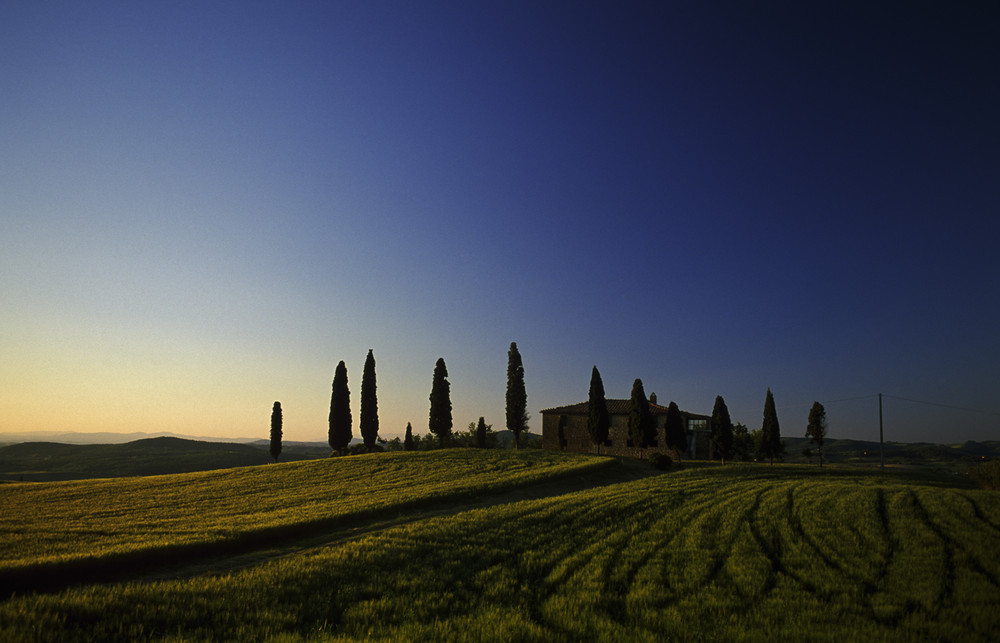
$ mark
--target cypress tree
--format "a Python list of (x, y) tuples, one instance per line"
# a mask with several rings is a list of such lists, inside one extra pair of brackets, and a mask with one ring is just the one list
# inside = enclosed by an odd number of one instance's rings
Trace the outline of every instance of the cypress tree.
[(515, 342), (511, 342), (508, 355), (506, 402), (506, 417), (507, 429), (512, 432), (516, 449), (520, 448), (519, 440), (521, 432), (527, 429), (528, 416), (526, 410), (527, 401), (522, 360)]
[(404, 451), (412, 451), (415, 449), (414, 440), (413, 436), (412, 431), (411, 423), (408, 422), (406, 427), (404, 439)]
[(665, 425), (665, 438), (666, 446), (674, 451), (679, 463), (681, 459), (681, 454), (687, 450), (687, 437), (683, 418), (676, 403), (671, 401), (669, 405)]
[(806, 437), (809, 437), (811, 442), (816, 444), (820, 467), (823, 465), (822, 452), (822, 447), (827, 430), (826, 416), (824, 406), (816, 400), (810, 410), (808, 417), (808, 422), (806, 430)]
[(634, 447), (639, 448), (641, 453), (649, 444), (651, 433), (655, 435), (655, 427), (641, 379), (637, 378), (633, 384), (630, 401), (630, 410), (628, 418), (628, 431)]
[(282, 409), (279, 401), (275, 401), (273, 405), (271, 420), (270, 445), (270, 454), (276, 463), (282, 449)]
[(344, 361), (340, 361), (336, 368), (332, 388), (331, 406), (329, 420), (329, 443), (334, 452), (341, 452), (347, 449), (352, 438), (352, 418), (349, 403), (350, 393), (348, 387), (347, 370)]
[(761, 429), (761, 440), (762, 454), (767, 457), (772, 465), (775, 457), (781, 457), (783, 450), (780, 433), (780, 429), (775, 407), (773, 395), (769, 388), (767, 390), (763, 416), (763, 423)]
[(436, 363), (433, 375), (432, 389), (430, 395), (429, 429), (432, 434), (438, 437), (440, 446), (444, 447), (447, 443), (453, 427), (452, 416), (452, 405), (450, 399), (450, 384), (447, 379), (448, 375), (445, 363), (443, 358), (439, 358)]
[(711, 438), (717, 452), (720, 456), (724, 465), (726, 459), (731, 456), (733, 448), (733, 426), (727, 406), (721, 395), (716, 397), (711, 419)]
[(595, 364), (592, 370), (588, 402), (588, 432), (592, 441), (596, 446), (599, 455), (601, 445), (607, 441), (610, 427), (610, 416), (607, 405), (603, 383), (599, 372)]
[(361, 386), (361, 403), (359, 427), (366, 449), (370, 452), (374, 447), (378, 437), (379, 426), (377, 404), (376, 385), (375, 362), (371, 348), (368, 352), (364, 367)]

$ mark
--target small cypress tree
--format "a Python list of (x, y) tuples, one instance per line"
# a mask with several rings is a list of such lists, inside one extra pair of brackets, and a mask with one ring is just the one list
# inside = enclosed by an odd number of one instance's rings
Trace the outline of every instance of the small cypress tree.
[(376, 388), (375, 362), (372, 349), (369, 349), (364, 366), (361, 387), (361, 404), (359, 426), (366, 450), (371, 452), (375, 446), (378, 436), (379, 427)]
[(827, 432), (826, 414), (823, 405), (816, 400), (809, 411), (808, 420), (806, 431), (806, 437), (810, 437), (810, 442), (816, 444), (820, 467), (823, 465), (822, 450), (823, 443)]
[(665, 439), (666, 445), (669, 449), (673, 450), (678, 461), (680, 463), (682, 454), (687, 450), (687, 437), (683, 418), (676, 403), (671, 400), (668, 409), (665, 426)]
[(783, 445), (781, 441), (779, 422), (777, 417), (773, 395), (768, 387), (766, 395), (763, 417), (763, 423), (761, 429), (761, 451), (763, 456), (768, 457), (771, 465), (776, 457), (780, 458), (783, 453)]
[(270, 454), (276, 463), (282, 449), (282, 409), (279, 401), (275, 401), (273, 405), (271, 420), (270, 445)]
[(733, 449), (733, 426), (727, 406), (721, 395), (716, 397), (711, 419), (711, 438), (717, 452), (721, 458), (723, 464), (731, 456)]
[(630, 410), (628, 418), (628, 427), (629, 435), (634, 447), (640, 448), (640, 455), (649, 444), (651, 433), (655, 435), (655, 427), (641, 379), (637, 378), (633, 384), (630, 401)]
[(408, 422), (406, 427), (403, 445), (404, 451), (411, 451), (415, 450), (414, 437), (413, 438), (411, 423)]
[(607, 441), (610, 427), (610, 416), (607, 405), (603, 383), (599, 372), (595, 364), (592, 370), (588, 402), (588, 431), (591, 440), (596, 446), (599, 455), (601, 445)]
[(520, 448), (520, 434), (527, 429), (528, 415), (526, 409), (527, 401), (522, 360), (515, 342), (511, 342), (508, 357), (506, 403), (506, 415), (507, 429), (512, 432), (516, 449)]
[(478, 448), (485, 449), (487, 446), (487, 426), (483, 417), (481, 416), (478, 421), (476, 429), (476, 444)]
[(430, 398), (429, 431), (438, 438), (440, 446), (444, 447), (447, 443), (453, 427), (452, 414), (452, 405), (450, 399), (450, 384), (447, 379), (448, 375), (445, 363), (443, 358), (439, 358), (436, 363), (434, 371)]
[(331, 406), (329, 420), (329, 443), (334, 452), (342, 452), (347, 449), (352, 438), (352, 418), (349, 403), (350, 393), (348, 387), (347, 370), (344, 361), (340, 361), (336, 368), (332, 388)]

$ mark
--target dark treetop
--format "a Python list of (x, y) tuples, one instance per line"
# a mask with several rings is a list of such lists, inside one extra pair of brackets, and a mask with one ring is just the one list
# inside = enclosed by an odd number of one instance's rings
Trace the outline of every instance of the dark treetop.
[(607, 406), (605, 391), (600, 374), (595, 364), (592, 370), (588, 402), (588, 431), (592, 442), (600, 448), (600, 445), (607, 441), (610, 425), (610, 416)]
[(721, 395), (716, 397), (711, 420), (711, 437), (717, 453), (722, 459), (724, 463), (732, 455), (733, 441), (733, 426), (728, 408), (722, 396)]
[(684, 453), (687, 447), (687, 438), (683, 419), (680, 412), (679, 408), (675, 402), (671, 401), (669, 405), (665, 425), (665, 439), (667, 447), (674, 450), (679, 460), (680, 454)]
[(628, 419), (628, 433), (634, 447), (643, 449), (650, 445), (655, 435), (655, 427), (641, 379), (636, 378), (633, 384), (630, 401), (630, 409)]
[(340, 451), (347, 448), (353, 436), (351, 427), (352, 421), (349, 398), (347, 371), (344, 361), (340, 361), (336, 368), (332, 389), (331, 406), (329, 420), (329, 444), (334, 451)]
[(442, 446), (446, 444), (450, 436), (453, 424), (452, 417), (452, 405), (450, 399), (450, 384), (447, 379), (448, 375), (445, 363), (442, 357), (436, 361), (433, 377), (432, 389), (430, 395), (429, 429), (431, 433), (437, 436)]
[(275, 401), (273, 405), (271, 420), (270, 445), (270, 454), (276, 463), (282, 449), (282, 409), (279, 401)]
[(767, 390), (763, 416), (763, 421), (761, 429), (762, 435), (762, 452), (764, 456), (768, 458), (773, 465), (774, 458), (782, 456), (782, 447), (779, 424), (776, 412), (775, 404), (772, 392), (768, 389)]
[(527, 422), (528, 418), (526, 410), (527, 401), (525, 385), (523, 364), (516, 343), (512, 342), (508, 354), (506, 402), (506, 419), (507, 427), (513, 434), (516, 448), (519, 448), (519, 439), (521, 432), (527, 428)]
[(365, 446), (369, 451), (375, 446), (378, 436), (379, 426), (377, 402), (375, 362), (371, 348), (368, 352), (364, 366), (361, 387), (361, 404), (359, 426), (361, 434)]

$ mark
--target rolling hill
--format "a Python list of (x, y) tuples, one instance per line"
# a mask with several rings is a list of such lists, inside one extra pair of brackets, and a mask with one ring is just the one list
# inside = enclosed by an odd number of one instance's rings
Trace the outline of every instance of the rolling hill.
[[(66, 444), (46, 442), (28, 442), (0, 447), (0, 480), (49, 481), (180, 473), (265, 464), (271, 462), (266, 443), (262, 446), (247, 444), (199, 441), (170, 437), (158, 437), (137, 440), (122, 444)], [(299, 446), (285, 445), (280, 460), (284, 461), (324, 457), (329, 454), (329, 448), (305, 444)]]

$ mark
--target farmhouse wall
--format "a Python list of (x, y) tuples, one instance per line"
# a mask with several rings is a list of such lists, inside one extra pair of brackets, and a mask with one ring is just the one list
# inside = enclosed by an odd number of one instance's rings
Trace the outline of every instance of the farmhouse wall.
[[(665, 435), (666, 407), (650, 404), (656, 427), (656, 445), (643, 449), (630, 445), (627, 412), (611, 412), (611, 422), (608, 441), (599, 447), (591, 442), (587, 427), (588, 419), (587, 402), (543, 410), (542, 447), (550, 450), (634, 457), (646, 457), (655, 452), (673, 455), (666, 446)], [(688, 448), (681, 458), (692, 459), (711, 459), (714, 455), (709, 432), (709, 417), (681, 411), (688, 434)], [(623, 411), (629, 400), (608, 400), (609, 411)]]

